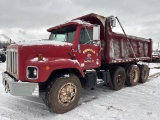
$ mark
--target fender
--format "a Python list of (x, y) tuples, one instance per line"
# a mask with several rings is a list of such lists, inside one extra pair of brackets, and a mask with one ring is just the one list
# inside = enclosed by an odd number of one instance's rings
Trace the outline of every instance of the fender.
[[(39, 79), (34, 80), (35, 83), (36, 82), (45, 82), (53, 71), (56, 70), (70, 68), (75, 68), (80, 72), (83, 77), (85, 76), (83, 71), (81, 67), (80, 66), (79, 62), (76, 60), (69, 59), (63, 58), (44, 58), (44, 59), (40, 61), (39, 62), (37, 57), (37, 59), (36, 58), (32, 59), (31, 59), (27, 61), (27, 66), (34, 66), (38, 67), (38, 76), (41, 76), (37, 78)], [(33, 82), (33, 80), (29, 79), (29, 81), (27, 78), (28, 81)]]

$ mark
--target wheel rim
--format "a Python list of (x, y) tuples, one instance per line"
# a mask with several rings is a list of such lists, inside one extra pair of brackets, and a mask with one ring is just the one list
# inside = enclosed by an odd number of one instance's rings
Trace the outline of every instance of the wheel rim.
[(116, 80), (117, 78), (117, 83), (118, 85), (122, 85), (123, 83), (123, 79), (122, 75), (123, 77), (122, 73), (120, 73), (118, 74)]
[(6, 83), (5, 88), (5, 92), (8, 93), (9, 91), (9, 84)]
[(132, 75), (133, 82), (136, 82), (136, 71), (134, 71)]
[(67, 83), (65, 84), (61, 87), (59, 91), (58, 98), (59, 103), (63, 106), (67, 106), (68, 105), (74, 101), (76, 97), (77, 89), (75, 85), (76, 84), (71, 83)]
[(131, 77), (133, 81), (133, 82), (137, 82), (137, 71), (136, 70), (132, 73), (132, 77)]
[(144, 79), (146, 80), (148, 76), (147, 71), (145, 70), (143, 71)]

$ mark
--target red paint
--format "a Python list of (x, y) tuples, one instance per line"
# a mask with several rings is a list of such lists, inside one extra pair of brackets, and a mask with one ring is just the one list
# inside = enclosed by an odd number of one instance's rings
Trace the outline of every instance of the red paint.
[[(84, 70), (89, 69), (100, 68), (98, 67), (105, 65), (100, 62), (102, 62), (106, 64), (119, 63), (125, 63), (135, 61), (132, 51), (127, 51), (128, 57), (127, 57), (123, 55), (126, 55), (126, 49), (124, 54), (123, 52), (125, 46), (126, 48), (127, 41), (124, 35), (112, 32), (111, 26), (110, 25), (109, 18), (105, 18), (105, 17), (94, 14), (90, 14), (76, 19), (82, 19), (89, 22), (93, 24), (99, 24), (100, 26), (100, 37), (102, 45), (102, 49), (100, 46), (96, 46), (92, 44), (78, 44), (79, 43), (80, 33), (81, 29), (85, 27), (90, 29), (94, 26), (90, 26), (79, 24), (74, 22), (70, 22), (50, 28), (46, 31), (50, 32), (59, 29), (64, 26), (72, 25), (76, 25), (77, 27), (73, 42), (71, 46), (69, 45), (59, 46), (55, 46), (51, 44), (26, 46), (13, 44), (8, 47), (8, 49), (18, 49), (18, 76), (16, 79), (24, 81), (39, 82), (45, 82), (53, 71), (56, 70), (68, 68), (74, 68), (78, 70), (84, 78)], [(152, 43), (151, 39), (144, 39), (136, 37), (130, 36), (128, 38), (132, 46), (134, 43), (133, 49), (135, 50), (136, 54), (136, 61), (149, 61), (152, 57)], [(37, 66), (39, 71), (38, 74), (38, 79), (32, 80), (34, 79), (28, 79), (26, 76), (26, 70), (27, 66)], [(43, 54), (41, 55), (46, 59), (48, 60), (45, 61), (31, 61), (35, 58), (38, 57), (39, 54)], [(101, 22), (99, 18), (103, 19), (105, 24), (105, 25)], [(117, 44), (118, 48), (113, 46)], [(141, 54), (141, 52), (145, 52), (146, 50), (146, 53)], [(78, 46), (79, 45), (80, 45), (80, 50), (79, 50)], [(141, 47), (140, 49), (140, 45), (142, 45)], [(113, 58), (112, 56), (111, 54), (113, 54)], [(114, 52), (110, 52), (113, 51), (114, 49)], [(74, 59), (71, 58), (74, 57)], [(125, 43), (124, 45), (122, 44)], [(79, 61), (77, 62), (74, 61)]]
[(160, 62), (160, 51), (156, 50), (158, 51), (153, 51), (152, 56), (152, 61), (155, 62)]

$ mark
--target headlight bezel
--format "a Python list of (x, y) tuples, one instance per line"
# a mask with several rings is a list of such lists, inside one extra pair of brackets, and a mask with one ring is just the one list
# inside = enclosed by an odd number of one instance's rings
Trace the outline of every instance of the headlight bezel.
[(38, 79), (38, 71), (39, 71), (37, 66), (27, 66), (26, 73), (27, 80), (28, 79)]

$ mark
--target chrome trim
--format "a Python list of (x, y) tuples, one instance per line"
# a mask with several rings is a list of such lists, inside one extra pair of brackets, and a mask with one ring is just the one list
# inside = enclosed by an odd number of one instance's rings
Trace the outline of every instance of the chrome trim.
[(2, 73), (3, 80), (2, 81), (3, 84), (6, 92), (8, 92), (12, 95), (17, 96), (37, 96), (38, 98), (39, 94), (39, 85), (38, 83), (24, 82), (19, 81), (19, 82), (16, 81), (12, 78), (6, 73), (4, 73), (6, 72)]
[(6, 64), (7, 62), (6, 68), (8, 73), (9, 73), (16, 78), (18, 78), (18, 49), (7, 49), (6, 56), (7, 54), (7, 60)]
[[(34, 80), (38, 79), (38, 75), (39, 71), (38, 67), (36, 66), (27, 66), (26, 71), (26, 78), (29, 79), (34, 79)], [(37, 68), (37, 77), (35, 78), (28, 78), (27, 73), (28, 67), (30, 67)]]

